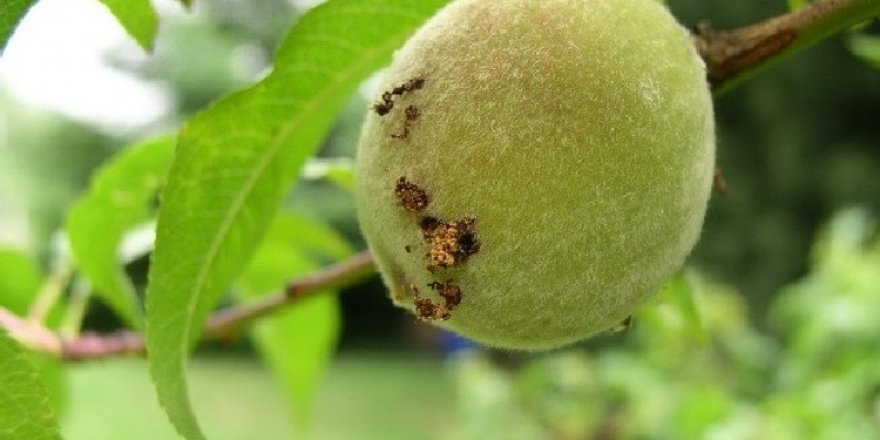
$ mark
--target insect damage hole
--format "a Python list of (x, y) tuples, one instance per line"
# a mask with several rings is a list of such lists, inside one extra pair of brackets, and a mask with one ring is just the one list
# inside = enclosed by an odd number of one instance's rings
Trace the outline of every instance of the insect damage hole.
[(481, 245), (476, 236), (476, 220), (470, 217), (450, 222), (446, 222), (433, 217), (426, 217), (420, 223), (424, 239), (429, 245), (429, 250), (427, 254), (430, 264), (426, 267), (432, 273), (441, 268), (448, 268), (467, 261), (470, 256), (479, 252)]
[(397, 181), (395, 187), (395, 195), (401, 203), (405, 210), (415, 213), (424, 210), (430, 202), (430, 198), (426, 192), (417, 185), (410, 181), (405, 176), (401, 176)]
[(436, 304), (429, 298), (425, 298), (421, 297), (418, 288), (414, 285), (410, 285), (414, 298), (414, 307), (416, 314), (418, 320), (422, 322), (428, 322), (439, 319), (444, 320), (448, 320), (451, 316), (450, 311), (445, 304)]
[(461, 303), (462, 296), (462, 292), (457, 283), (454, 280), (450, 279), (442, 283), (436, 281), (428, 284), (429, 287), (437, 292), (444, 300), (446, 308), (451, 311), (458, 305)]
[(390, 90), (386, 91), (382, 94), (381, 101), (374, 104), (372, 108), (379, 116), (384, 116), (391, 112), (394, 107), (394, 96), (401, 96), (408, 92), (409, 92), (423, 88), (425, 81), (423, 78), (414, 78), (401, 85), (395, 87)]

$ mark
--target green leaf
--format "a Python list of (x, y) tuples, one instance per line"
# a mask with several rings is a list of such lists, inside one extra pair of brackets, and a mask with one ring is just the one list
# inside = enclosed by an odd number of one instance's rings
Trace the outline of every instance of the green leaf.
[(315, 159), (307, 163), (303, 175), (305, 179), (315, 180), (320, 179), (325, 179), (350, 192), (354, 192), (354, 160), (347, 158), (341, 158), (337, 159)]
[(36, 0), (4, 0), (0, 5), (0, 52), (1, 54), (14, 30), (20, 21), (31, 7), (36, 3)]
[(788, 5), (790, 10), (796, 10), (801, 9), (809, 5), (811, 1), (807, 0), (787, 0)]
[(41, 382), (45, 388), (52, 408), (57, 417), (63, 419), (64, 412), (66, 408), (68, 394), (67, 393), (67, 379), (65, 366), (59, 358), (46, 353), (29, 351), (29, 359), (38, 371)]
[[(307, 275), (322, 266), (337, 262), (353, 254), (353, 248), (336, 230), (323, 223), (294, 212), (282, 211), (274, 219), (264, 240), (240, 279), (246, 299), (282, 290), (288, 281), (302, 275)], [(285, 261), (285, 257), (291, 257), (291, 262)]]
[(125, 29), (137, 42), (145, 51), (150, 52), (152, 51), (156, 33), (158, 28), (158, 19), (156, 11), (149, 0), (99, 0), (109, 8), (112, 13)]
[(167, 136), (147, 141), (124, 150), (102, 167), (93, 180), (88, 193), (74, 205), (69, 214), (66, 226), (72, 252), (81, 271), (92, 283), (99, 297), (104, 300), (130, 325), (140, 327), (142, 316), (136, 292), (131, 282), (124, 272), (119, 256), (119, 249), (125, 233), (151, 217), (156, 194), (164, 181), (173, 156), (175, 137)]
[(40, 268), (31, 256), (20, 250), (9, 248), (0, 248), (0, 305), (20, 316), (24, 316), (27, 312), (30, 305), (40, 288), (43, 276)]
[(26, 439), (30, 440), (59, 439), (58, 426), (47, 392), (40, 380), (38, 371), (31, 362), (27, 352), (6, 334), (5, 330), (0, 329), (0, 391), (0, 439)]
[(296, 179), (305, 160), (312, 155), (327, 133), (337, 113), (362, 79), (388, 61), (391, 53), (427, 18), (447, 0), (331, 0), (308, 11), (280, 45), (274, 71), (258, 85), (230, 96), (193, 118), (181, 131), (177, 153), (163, 197), (147, 299), (148, 322), (146, 333), (152, 374), (161, 403), (179, 432), (191, 440), (203, 438), (190, 406), (185, 380), (186, 360), (212, 308), (242, 270), (265, 231), (285, 193)]
[(859, 33), (852, 36), (849, 41), (850, 50), (857, 56), (876, 68), (880, 68), (880, 36), (870, 35), (862, 33)]
[[(258, 322), (253, 329), (254, 338), (262, 355), (282, 382), (293, 403), (296, 426), (305, 429), (310, 417), (311, 404), (319, 380), (329, 364), (339, 336), (340, 317), (338, 299), (334, 292), (320, 292), (279, 313)], [(281, 290), (289, 280), (311, 273), (321, 266), (314, 261), (316, 257), (328, 257), (338, 261), (353, 251), (337, 233), (323, 224), (290, 214), (284, 214), (276, 218), (266, 238), (242, 278), (242, 297), (253, 298)]]
[(698, 340), (705, 342), (707, 337), (702, 321), (702, 318), (696, 300), (696, 293), (693, 285), (686, 273), (680, 273), (669, 279), (661, 292), (663, 299), (675, 306), (693, 336)]
[(295, 249), (300, 253), (309, 258), (312, 262), (324, 265), (340, 261), (352, 255), (354, 251), (349, 242), (334, 229), (325, 223), (314, 220), (303, 214), (283, 211), (273, 221), (267, 240), (280, 243)]
[(338, 341), (341, 322), (339, 300), (335, 292), (323, 292), (305, 299), (300, 303), (256, 324), (254, 330), (254, 337), (260, 352), (279, 378), (292, 402), (294, 411), (293, 418), (295, 426), (300, 429), (306, 428), (311, 415), (312, 405), (319, 381), (328, 367)]

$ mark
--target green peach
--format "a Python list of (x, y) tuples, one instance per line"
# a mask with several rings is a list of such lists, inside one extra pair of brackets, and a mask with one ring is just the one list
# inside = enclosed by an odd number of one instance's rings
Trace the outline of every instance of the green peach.
[(362, 230), (395, 303), (413, 310), (419, 318), (435, 322), (489, 346), (526, 350), (548, 349), (575, 342), (620, 323), (649, 298), (681, 265), (699, 237), (711, 187), (715, 145), (712, 103), (703, 65), (687, 33), (657, 0), (455, 0), (430, 20), (398, 51), (384, 77), (384, 90), (365, 121), (358, 153), (356, 198)]

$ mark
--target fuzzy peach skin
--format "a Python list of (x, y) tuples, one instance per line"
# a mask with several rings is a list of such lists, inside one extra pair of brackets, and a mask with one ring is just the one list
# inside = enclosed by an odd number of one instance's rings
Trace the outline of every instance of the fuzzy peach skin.
[(713, 111), (704, 65), (686, 32), (657, 0), (456, 0), (427, 22), (396, 54), (364, 125), (358, 151), (356, 199), (361, 227), (394, 301), (425, 321), (431, 321), (489, 346), (523, 350), (549, 349), (577, 341), (622, 322), (680, 268), (699, 236), (711, 188), (715, 150)]

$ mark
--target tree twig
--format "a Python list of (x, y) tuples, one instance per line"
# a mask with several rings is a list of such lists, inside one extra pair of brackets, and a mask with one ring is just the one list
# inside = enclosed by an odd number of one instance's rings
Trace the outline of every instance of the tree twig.
[(350, 259), (338, 264), (330, 266), (318, 273), (297, 280), (288, 284), (284, 292), (276, 295), (265, 297), (257, 301), (237, 307), (232, 307), (219, 311), (209, 319), (205, 333), (211, 336), (225, 336), (258, 318), (269, 314), (307, 296), (320, 291), (347, 286), (359, 281), (371, 275), (375, 272), (373, 261), (371, 254), (365, 251), (358, 254)]
[(880, 0), (821, 0), (809, 6), (750, 26), (727, 31), (714, 29), (707, 23), (699, 25), (695, 38), (696, 47), (707, 65), (708, 79), (716, 93), (722, 93), (761, 70), (777, 63), (802, 49), (843, 30), (880, 14)]
[[(210, 319), (203, 332), (205, 337), (218, 337), (230, 335), (238, 329), (255, 319), (270, 314), (299, 300), (320, 292), (353, 284), (374, 273), (373, 257), (367, 252), (362, 252), (348, 260), (332, 265), (317, 273), (289, 283), (284, 292), (268, 296), (256, 301), (226, 308), (215, 313)], [(32, 349), (50, 354), (69, 362), (141, 354), (145, 352), (144, 340), (141, 334), (128, 330), (107, 334), (84, 334), (74, 339), (66, 340), (57, 333), (41, 325), (26, 320), (0, 307), (0, 326), (6, 328), (14, 338)]]

